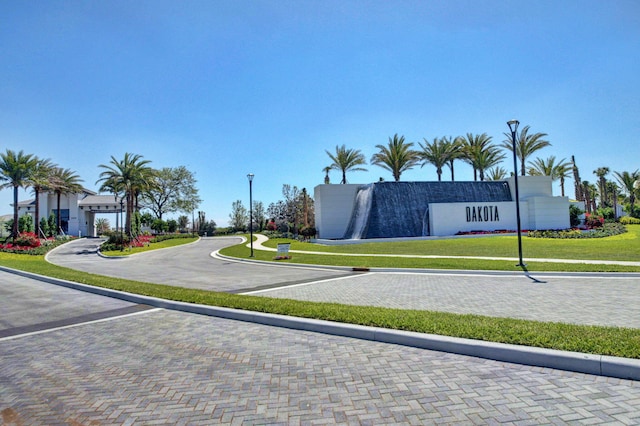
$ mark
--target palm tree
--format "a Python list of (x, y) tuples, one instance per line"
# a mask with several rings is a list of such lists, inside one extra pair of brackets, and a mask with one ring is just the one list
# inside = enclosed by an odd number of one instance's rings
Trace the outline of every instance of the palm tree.
[(423, 160), (421, 167), (428, 163), (435, 166), (438, 177), (438, 181), (442, 181), (442, 167), (446, 165), (451, 161), (452, 181), (453, 179), (453, 168), (452, 163), (455, 156), (455, 150), (456, 148), (450, 137), (449, 138), (443, 137), (442, 139), (434, 138), (433, 142), (429, 143), (425, 138), (425, 145), (419, 144), (422, 150), (418, 154), (421, 160)]
[(331, 169), (332, 171), (332, 167), (328, 166), (324, 168), (323, 167), (323, 172), (325, 172), (324, 184), (330, 184), (330, 180), (329, 173)]
[(41, 235), (42, 231), (40, 228), (40, 212), (39, 205), (40, 193), (48, 189), (50, 185), (50, 181), (51, 175), (55, 167), (58, 167), (48, 159), (39, 159), (36, 166), (33, 171), (33, 173), (29, 178), (29, 184), (33, 189), (35, 200), (35, 204), (34, 223), (37, 235)]
[(401, 173), (412, 168), (420, 161), (419, 153), (411, 149), (414, 143), (406, 143), (403, 135), (399, 137), (396, 133), (393, 138), (390, 137), (387, 146), (381, 145), (375, 145), (380, 151), (372, 156), (370, 162), (392, 172), (395, 182), (399, 181)]
[(488, 170), (493, 167), (498, 165), (505, 158), (505, 154), (500, 151), (498, 147), (491, 145), (483, 150), (479, 150), (475, 152), (474, 159), (474, 164), (477, 169), (480, 181), (485, 181), (485, 170)]
[(123, 160), (119, 161), (112, 155), (110, 164), (98, 166), (105, 170), (100, 173), (97, 183), (103, 182), (99, 190), (112, 192), (116, 198), (126, 202), (126, 218), (125, 225), (126, 231), (129, 236), (132, 234), (131, 221), (132, 212), (137, 204), (137, 197), (140, 192), (148, 188), (152, 185), (155, 174), (153, 168), (146, 166), (151, 162), (148, 160), (143, 160), (141, 155), (125, 153)]
[(593, 172), (598, 178), (598, 185), (600, 196), (600, 207), (603, 208), (607, 207), (607, 200), (608, 198), (606, 180), (606, 176), (611, 170), (607, 167), (599, 167)]
[[(552, 144), (543, 138), (548, 134), (542, 133), (528, 134), (530, 127), (527, 125), (521, 130), (520, 135), (516, 137), (516, 155), (520, 160), (520, 167), (521, 175), (525, 176), (525, 167), (526, 159), (539, 150)], [(504, 133), (508, 140), (503, 141), (502, 147), (513, 153), (512, 139), (512, 135), (509, 133)]]
[(532, 176), (550, 176), (553, 181), (560, 180), (562, 196), (564, 196), (564, 180), (569, 175), (571, 163), (567, 162), (564, 158), (557, 163), (556, 162), (556, 156), (550, 156), (545, 160), (538, 157), (533, 162), (529, 162), (528, 174)]
[(29, 180), (33, 172), (37, 165), (38, 161), (37, 157), (31, 154), (25, 154), (22, 150), (17, 153), (9, 149), (4, 153), (0, 154), (0, 183), (0, 188), (13, 188), (13, 206), (14, 210), (13, 215), (12, 237), (14, 241), (18, 236), (19, 232), (18, 203), (18, 194), (19, 188), (26, 188), (29, 184)]
[(497, 166), (488, 170), (487, 177), (486, 175), (487, 180), (492, 181), (499, 181), (504, 180), (507, 178), (508, 174), (507, 170), (502, 167), (498, 166)]
[(342, 179), (341, 184), (347, 184), (346, 175), (346, 171), (367, 171), (367, 169), (358, 166), (367, 164), (364, 156), (359, 150), (351, 149), (347, 149), (344, 143), (341, 147), (337, 146), (335, 155), (326, 150), (325, 151), (333, 162), (329, 167), (331, 169), (340, 170), (342, 173)]
[(478, 164), (477, 157), (482, 156), (482, 152), (490, 146), (492, 138), (485, 133), (479, 135), (475, 135), (471, 133), (467, 133), (466, 137), (460, 137), (458, 144), (461, 144), (461, 158), (472, 166), (474, 174), (474, 181), (477, 181), (478, 177)]
[(635, 193), (637, 189), (638, 183), (637, 183), (640, 179), (640, 171), (637, 170), (631, 173), (626, 171), (620, 172), (613, 172), (616, 178), (620, 184), (623, 191), (627, 193), (629, 197), (630, 206), (630, 210), (629, 215), (634, 216)]
[(464, 154), (463, 147), (463, 138), (459, 136), (454, 139), (444, 137), (441, 139), (445, 145), (450, 145), (449, 149), (450, 153), (448, 164), (451, 172), (451, 181), (454, 181), (454, 160), (458, 159), (463, 158)]
[(49, 187), (56, 195), (57, 202), (56, 213), (56, 234), (59, 234), (61, 230), (61, 196), (64, 195), (82, 192), (83, 188), (80, 183), (82, 179), (70, 169), (64, 169), (60, 167), (55, 167), (52, 171), (49, 182)]

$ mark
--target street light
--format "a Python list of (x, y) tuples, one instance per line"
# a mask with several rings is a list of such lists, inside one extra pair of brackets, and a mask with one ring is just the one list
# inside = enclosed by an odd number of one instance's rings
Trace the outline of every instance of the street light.
[(120, 200), (120, 205), (121, 209), (120, 210), (120, 215), (121, 235), (121, 251), (125, 250), (124, 249), (124, 228), (123, 219), (124, 199), (124, 195)]
[(250, 204), (249, 208), (250, 212), (250, 220), (249, 224), (250, 232), (250, 244), (251, 250), (250, 257), (254, 257), (253, 244), (253, 229), (252, 224), (253, 220), (252, 211), (252, 181), (254, 177), (254, 173), (248, 173), (247, 177), (249, 181), (250, 197)]
[(520, 204), (518, 180), (517, 160), (516, 149), (516, 132), (519, 124), (518, 120), (513, 119), (507, 122), (512, 134), (512, 145), (514, 165), (514, 172), (516, 207), (517, 231), (518, 241), (519, 263), (515, 266), (526, 267), (526, 265), (523, 261), (522, 250), (521, 225), (520, 212)]

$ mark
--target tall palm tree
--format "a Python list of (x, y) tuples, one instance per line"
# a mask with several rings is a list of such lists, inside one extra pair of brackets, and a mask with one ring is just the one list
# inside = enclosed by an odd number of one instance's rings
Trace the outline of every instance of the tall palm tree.
[(155, 174), (153, 168), (146, 166), (151, 162), (148, 160), (143, 160), (141, 155), (125, 153), (123, 160), (119, 161), (112, 155), (110, 164), (98, 166), (105, 170), (100, 173), (97, 183), (102, 182), (100, 191), (108, 191), (113, 193), (116, 198), (126, 202), (126, 215), (125, 228), (128, 235), (131, 236), (132, 232), (131, 223), (131, 217), (137, 202), (137, 195), (152, 185)]
[(485, 133), (479, 135), (475, 135), (467, 132), (466, 137), (460, 137), (459, 142), (461, 145), (461, 158), (466, 162), (472, 166), (474, 174), (474, 181), (477, 181), (478, 177), (478, 164), (477, 157), (482, 156), (484, 151), (490, 147), (492, 138)]
[(455, 160), (463, 158), (464, 154), (463, 147), (463, 138), (459, 136), (453, 139), (450, 137), (448, 138), (444, 137), (441, 139), (445, 145), (449, 145), (449, 149), (450, 153), (448, 164), (451, 174), (451, 181), (455, 181), (454, 174), (454, 162)]
[[(422, 161), (421, 168), (426, 164), (431, 164), (435, 166), (438, 177), (438, 181), (442, 181), (442, 169), (444, 165), (449, 165), (449, 161), (453, 161), (456, 155), (454, 142), (449, 138), (444, 137), (442, 138), (434, 138), (433, 142), (429, 143), (425, 138), (425, 145), (419, 144), (422, 150), (418, 152), (419, 157)], [(453, 168), (451, 165), (452, 175), (453, 173)]]
[(370, 162), (392, 172), (395, 182), (399, 181), (400, 177), (403, 172), (412, 168), (419, 163), (420, 159), (418, 152), (411, 149), (414, 143), (406, 143), (403, 135), (399, 137), (396, 133), (393, 138), (390, 137), (387, 146), (381, 145), (375, 145), (380, 151), (372, 156)]
[[(542, 139), (548, 135), (545, 133), (540, 133), (528, 134), (530, 128), (527, 124), (521, 131), (519, 136), (516, 136), (516, 155), (520, 161), (520, 167), (521, 175), (524, 176), (526, 172), (525, 167), (526, 160), (534, 153), (543, 148), (552, 145), (549, 141)], [(502, 147), (513, 153), (512, 139), (512, 135), (509, 133), (504, 133), (508, 140), (503, 141)]]
[(29, 178), (29, 184), (33, 189), (35, 200), (35, 210), (34, 217), (36, 233), (37, 235), (41, 235), (42, 231), (40, 228), (40, 212), (39, 205), (40, 193), (49, 189), (50, 183), (50, 179), (55, 167), (58, 167), (49, 159), (39, 159), (33, 171), (33, 173)]
[(26, 188), (29, 184), (29, 179), (37, 165), (38, 161), (37, 157), (31, 154), (25, 154), (22, 150), (17, 153), (12, 150), (7, 149), (5, 153), (0, 153), (0, 188), (13, 188), (13, 206), (14, 210), (13, 215), (12, 237), (14, 241), (18, 236), (19, 232), (18, 203), (18, 194), (19, 188)]
[(55, 167), (52, 171), (49, 181), (49, 189), (53, 191), (56, 195), (57, 204), (56, 211), (56, 234), (59, 234), (61, 230), (61, 195), (73, 194), (82, 192), (83, 188), (80, 182), (83, 181), (75, 172), (69, 169), (65, 169), (60, 167)]
[(635, 172), (630, 173), (626, 171), (620, 172), (614, 172), (614, 174), (621, 186), (622, 190), (628, 194), (630, 205), (630, 210), (629, 214), (634, 217), (635, 194), (638, 184), (637, 182), (640, 181), (640, 170), (633, 171)]
[(337, 145), (335, 155), (326, 150), (325, 151), (333, 162), (329, 167), (331, 169), (340, 170), (342, 173), (342, 179), (341, 184), (347, 184), (346, 175), (346, 171), (367, 171), (367, 169), (358, 166), (367, 164), (364, 156), (359, 150), (351, 149), (347, 149), (344, 144), (340, 147)]
[(608, 198), (606, 176), (611, 170), (607, 167), (599, 167), (593, 172), (598, 178), (598, 185), (600, 196), (600, 207), (603, 208), (607, 207), (607, 202)]
[(528, 173), (532, 176), (550, 176), (553, 181), (560, 180), (562, 196), (564, 196), (564, 180), (569, 175), (571, 163), (567, 162), (564, 158), (556, 163), (556, 156), (549, 156), (546, 160), (538, 157), (533, 161), (529, 163)]

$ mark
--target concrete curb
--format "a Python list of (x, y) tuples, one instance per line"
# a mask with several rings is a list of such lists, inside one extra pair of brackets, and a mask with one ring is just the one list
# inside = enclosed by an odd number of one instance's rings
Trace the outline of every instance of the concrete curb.
[(328, 321), (302, 318), (180, 302), (161, 299), (97, 287), (44, 276), (0, 266), (0, 270), (49, 283), (140, 304), (161, 308), (280, 327), (372, 341), (413, 347), (506, 362), (625, 379), (640, 381), (640, 359), (633, 359), (546, 349), (419, 333), (348, 324)]

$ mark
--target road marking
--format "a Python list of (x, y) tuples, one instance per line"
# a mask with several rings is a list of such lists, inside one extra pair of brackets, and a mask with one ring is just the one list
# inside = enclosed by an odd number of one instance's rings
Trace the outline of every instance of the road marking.
[[(108, 315), (124, 309), (109, 311), (63, 320), (29, 326), (21, 327), (0, 331), (0, 342), (13, 339), (41, 334), (75, 327), (109, 321), (128, 317), (150, 313), (163, 310), (162, 308), (154, 308), (144, 305), (134, 305), (133, 307), (129, 307), (129, 311), (133, 309), (137, 311), (118, 315)], [(109, 316), (91, 320), (81, 320), (93, 315), (104, 316), (105, 314)], [(70, 324), (55, 326), (55, 324), (62, 323), (70, 323)], [(20, 332), (28, 329), (35, 329), (34, 331)]]

